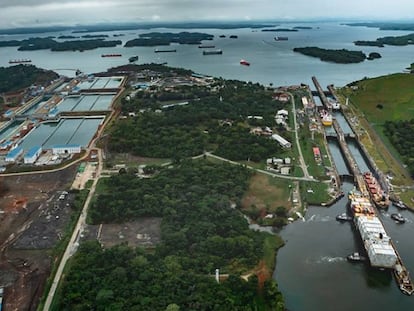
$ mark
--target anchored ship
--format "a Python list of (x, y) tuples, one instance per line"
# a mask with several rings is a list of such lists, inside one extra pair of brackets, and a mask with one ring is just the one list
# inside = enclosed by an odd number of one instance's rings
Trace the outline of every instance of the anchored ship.
[(178, 50), (174, 49), (155, 49), (154, 52), (157, 53), (164, 53), (171, 52), (175, 52)]
[(198, 48), (215, 48), (215, 45), (199, 45)]
[(278, 36), (277, 36), (273, 38), (275, 39), (273, 40), (278, 41), (288, 41), (288, 37)]
[(122, 54), (114, 53), (112, 54), (101, 54), (101, 57), (122, 57)]
[(322, 110), (320, 113), (321, 121), (324, 126), (331, 126), (333, 122), (333, 119), (331, 114), (326, 110)]
[(240, 62), (241, 65), (250, 66), (250, 63), (247, 61), (243, 59), (241, 59)]
[(365, 172), (363, 175), (365, 183), (367, 187), (367, 189), (372, 201), (377, 207), (381, 209), (385, 209), (389, 207), (390, 203), (389, 195), (383, 190), (377, 180), (373, 175), (371, 172)]
[(29, 63), (33, 62), (29, 59), (16, 59), (12, 60), (9, 60), (9, 64), (17, 64), (25, 63)]
[(137, 56), (133, 56), (129, 58), (129, 62), (132, 63), (137, 61), (139, 57)]
[(220, 49), (216, 49), (218, 50), (211, 50), (203, 51), (202, 54), (205, 55), (219, 55), (223, 54), (223, 51)]

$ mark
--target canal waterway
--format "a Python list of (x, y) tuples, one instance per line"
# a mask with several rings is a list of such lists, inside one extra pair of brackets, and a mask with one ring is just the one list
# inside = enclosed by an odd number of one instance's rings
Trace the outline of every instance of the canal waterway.
[(116, 95), (82, 95), (78, 96), (71, 96), (67, 97), (60, 103), (59, 103), (57, 107), (59, 111), (64, 112), (72, 112), (77, 111), (75, 112), (90, 111), (102, 111), (109, 110), (113, 99)]
[[(349, 263), (345, 257), (354, 251), (364, 252), (360, 236), (351, 222), (342, 223), (335, 220), (337, 215), (347, 211), (348, 205), (348, 199), (346, 195), (329, 208), (312, 206), (308, 210), (305, 216), (305, 221), (297, 221), (281, 230), (281, 237), (286, 241), (286, 245), (278, 251), (276, 271), (274, 275), (285, 298), (287, 308), (292, 311), (316, 310), (320, 311), (343, 310), (363, 311), (372, 310), (412, 310), (414, 306), (414, 297), (403, 295), (399, 289), (390, 271), (379, 271), (371, 268), (368, 263), (362, 264)], [(380, 211), (379, 215), (387, 232), (394, 242), (396, 247), (409, 271), (414, 275), (414, 252), (412, 248), (412, 238), (414, 234), (414, 215), (409, 211), (399, 211), (391, 205), (388, 211)], [(347, 169), (337, 142), (333, 139), (328, 145), (340, 175)], [(361, 171), (370, 170), (356, 143), (351, 141), (348, 145)], [(407, 220), (405, 224), (398, 224), (390, 218), (390, 213), (400, 212)], [(346, 194), (355, 186), (351, 183), (343, 182), (342, 189)]]

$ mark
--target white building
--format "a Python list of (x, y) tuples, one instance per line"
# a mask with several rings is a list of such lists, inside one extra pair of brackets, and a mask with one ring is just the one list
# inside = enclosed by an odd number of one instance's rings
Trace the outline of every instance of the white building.
[(284, 148), (291, 148), (291, 143), (279, 135), (278, 134), (274, 134), (270, 137), (273, 137), (271, 138), (275, 140)]
[(59, 154), (73, 154), (80, 153), (81, 151), (81, 146), (76, 144), (69, 144), (67, 145), (56, 145), (52, 146), (52, 152), (54, 155)]
[(40, 146), (34, 146), (25, 154), (24, 159), (24, 163), (27, 164), (32, 164), (36, 162), (42, 151), (42, 147)]

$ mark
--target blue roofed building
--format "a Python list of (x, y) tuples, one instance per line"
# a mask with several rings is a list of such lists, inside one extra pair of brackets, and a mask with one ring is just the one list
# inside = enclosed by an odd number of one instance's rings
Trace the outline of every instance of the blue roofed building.
[(24, 150), (20, 147), (17, 147), (13, 149), (6, 155), (5, 160), (7, 162), (16, 162), (19, 157), (23, 154)]
[(32, 164), (36, 162), (42, 151), (42, 147), (40, 146), (34, 146), (25, 154), (24, 159), (24, 163), (27, 164)]

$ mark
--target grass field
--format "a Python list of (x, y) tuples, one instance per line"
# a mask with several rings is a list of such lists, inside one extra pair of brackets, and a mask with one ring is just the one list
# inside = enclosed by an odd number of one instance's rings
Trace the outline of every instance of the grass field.
[(414, 75), (410, 74), (404, 74), (400, 73), (381, 77), (359, 81), (357, 90), (353, 90), (349, 88), (345, 89), (345, 93), (354, 104), (363, 112), (370, 123), (384, 123), (387, 119), (389, 121), (414, 118)]
[(289, 185), (292, 183), (284, 179), (275, 178), (262, 174), (255, 174), (251, 179), (249, 188), (242, 200), (243, 209), (248, 210), (254, 208), (261, 209), (265, 209), (269, 212), (274, 212), (278, 206), (282, 206), (287, 209), (291, 209), (290, 194), (290, 190)]
[(414, 118), (414, 75), (400, 73), (371, 79), (367, 79), (357, 82), (357, 89), (353, 89), (348, 87), (342, 89), (338, 92), (342, 97), (343, 104), (347, 96), (350, 100), (346, 113), (352, 118), (354, 115), (358, 120), (358, 126), (361, 141), (377, 165), (379, 169), (385, 173), (390, 173), (395, 176), (393, 183), (397, 185), (409, 185), (413, 183), (407, 171), (401, 164), (401, 159), (383, 132), (383, 125), (385, 121), (394, 121), (404, 119), (410, 119)]

